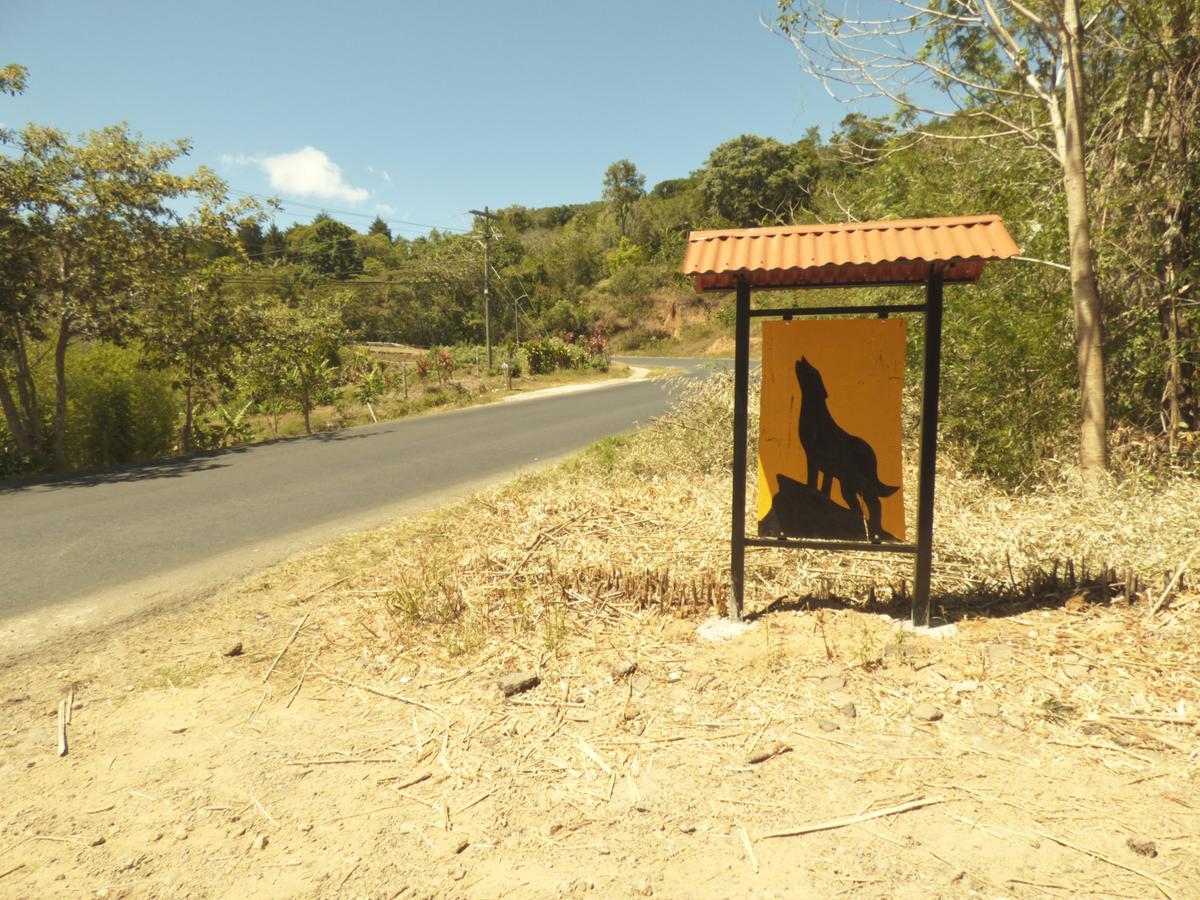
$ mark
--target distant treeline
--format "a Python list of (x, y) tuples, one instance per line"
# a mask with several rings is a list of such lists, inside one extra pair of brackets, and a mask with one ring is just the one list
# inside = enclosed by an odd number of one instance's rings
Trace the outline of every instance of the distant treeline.
[[(695, 296), (679, 271), (687, 233), (700, 228), (999, 213), (1022, 248), (1025, 259), (991, 266), (979, 286), (950, 288), (945, 329), (944, 433), (969, 464), (1013, 484), (1079, 457), (1080, 373), (1084, 340), (1070, 268), (1079, 266), (1078, 241), (1072, 243), (1063, 155), (1054, 151), (1044, 97), (1022, 92), (1020, 72), (1006, 76), (1001, 46), (960, 44), (955, 29), (979, 26), (943, 10), (923, 59), (954, 62), (946, 72), (974, 87), (957, 116), (933, 119), (903, 101), (887, 116), (848, 115), (829, 136), (812, 129), (796, 142), (744, 134), (715, 147), (697, 172), (649, 186), (633, 162), (621, 159), (597, 176), (598, 200), (585, 204), (497, 210), (489, 222), (492, 336), (500, 346), (525, 337), (603, 333), (625, 348), (666, 336), (652, 312), (666, 305), (690, 306), (717, 331), (730, 323), (728, 298)], [(185, 177), (168, 171), (187, 146), (148, 144), (122, 126), (72, 140), (58, 132), (33, 126), (5, 136), (9, 148), (0, 160), (0, 394), (5, 413), (0, 452), (33, 468), (65, 465), (71, 399), (65, 361), (73, 344), (116, 343), (135, 349), (143, 370), (161, 372), (186, 400), (177, 446), (187, 448), (192, 411), (239, 396), (264, 404), (276, 385), (295, 399), (347, 337), (427, 346), (482, 341), (483, 220), (468, 231), (399, 238), (380, 217), (363, 234), (325, 214), (282, 230), (272, 222), (270, 206), (230, 200), (225, 185), (206, 169)], [(1106, 9), (1093, 20), (1083, 56), (1089, 258), (1099, 287), (1105, 378), (1100, 388), (1117, 463), (1137, 455), (1195, 467), (1200, 456), (1200, 234), (1194, 225), (1200, 188), (1200, 18), (1185, 0)], [(10, 66), (6, 90), (23, 89), (23, 72)], [(197, 212), (185, 218), (174, 212), (181, 197), (190, 197)], [(1017, 39), (1036, 42), (1039, 32), (1028, 23)], [(781, 26), (799, 31), (801, 20), (782, 17)]]

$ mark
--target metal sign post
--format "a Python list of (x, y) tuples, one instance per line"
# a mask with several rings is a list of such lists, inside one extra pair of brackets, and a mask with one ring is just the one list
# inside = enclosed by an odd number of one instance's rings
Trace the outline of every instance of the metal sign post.
[[(933, 503), (936, 473), (937, 415), (939, 397), (943, 292), (942, 266), (930, 265), (924, 303), (865, 306), (836, 306), (751, 309), (751, 288), (745, 276), (738, 276), (735, 331), (733, 473), (729, 616), (737, 621), (743, 617), (745, 553), (746, 546), (792, 549), (814, 549), (838, 552), (873, 552), (902, 553), (915, 556), (913, 620), (916, 625), (928, 625), (930, 613), (930, 588), (933, 530)], [(918, 496), (917, 543), (878, 543), (813, 539), (747, 538), (745, 532), (748, 449), (749, 335), (751, 318), (779, 317), (785, 319), (838, 315), (886, 317), (894, 313), (925, 313), (925, 347)]]

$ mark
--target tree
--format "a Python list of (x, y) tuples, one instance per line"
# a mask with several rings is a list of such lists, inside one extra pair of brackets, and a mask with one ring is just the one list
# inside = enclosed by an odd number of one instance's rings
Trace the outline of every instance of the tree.
[(263, 238), (262, 250), (263, 254), (262, 259), (272, 264), (284, 260), (287, 250), (287, 243), (284, 234), (273, 221)]
[(806, 141), (788, 145), (773, 138), (765, 138), (754, 135), (743, 135), (715, 147), (699, 175), (699, 185), (710, 211), (739, 227), (793, 222), (810, 208), (810, 193), (818, 171), (815, 147)]
[(378, 214), (371, 224), (368, 230), (368, 235), (380, 235), (385, 236), (389, 243), (393, 240), (392, 233), (388, 224)]
[(295, 306), (278, 303), (266, 308), (261, 341), (251, 350), (251, 364), (255, 371), (253, 381), (259, 386), (260, 402), (272, 399), (269, 395), (284, 397), (294, 402), (303, 414), (306, 433), (312, 434), (311, 412), (318, 401), (320, 393), (331, 385), (335, 373), (334, 360), (345, 335), (341, 311), (349, 299), (348, 294), (314, 290)]
[[(177, 175), (170, 170), (189, 149), (187, 140), (163, 144), (146, 143), (123, 124), (87, 134), (75, 145), (61, 131), (29, 125), (16, 136), (17, 155), (0, 157), (0, 221), (15, 242), (5, 248), (4, 283), (0, 304), (0, 401), (19, 450), (35, 463), (51, 457), (59, 469), (66, 463), (64, 437), (67, 415), (66, 355), (69, 344), (78, 339), (124, 340), (137, 332), (137, 313), (156, 282), (177, 272), (174, 266), (188, 258), (188, 250), (206, 243), (228, 243), (236, 220), (254, 207), (253, 201), (227, 205), (224, 183), (204, 167), (189, 175)], [(29, 370), (31, 341), (47, 339), (53, 349), (55, 392), (49, 446), (42, 436), (43, 407)], [(179, 201), (193, 200), (195, 211), (185, 219), (177, 210)]]
[(355, 232), (348, 226), (333, 219), (324, 213), (320, 213), (303, 233), (296, 252), (302, 264), (318, 274), (338, 279), (344, 279), (361, 270), (361, 260), (354, 240)]
[(624, 237), (629, 214), (634, 204), (644, 196), (645, 176), (639, 173), (635, 165), (626, 158), (611, 164), (606, 171), (603, 182), (603, 199), (608, 202), (617, 222), (619, 234)]
[(145, 359), (151, 366), (174, 373), (175, 387), (183, 392), (184, 420), (180, 430), (180, 447), (185, 454), (194, 448), (195, 410), (200, 403), (233, 386), (236, 361), (240, 352), (261, 338), (262, 322), (261, 303), (230, 286), (229, 281), (238, 275), (242, 268), (231, 259), (225, 258), (166, 282), (155, 293), (144, 323)]
[(264, 237), (261, 224), (257, 219), (247, 219), (238, 223), (237, 234), (238, 240), (246, 257), (255, 262), (260, 262), (264, 256)]
[[(1085, 30), (1081, 19), (1080, 0), (1054, 0), (1026, 5), (1016, 0), (932, 0), (925, 8), (909, 0), (893, 0), (894, 16), (876, 12), (849, 16), (844, 5), (818, 0), (780, 0), (779, 28), (795, 45), (808, 72), (821, 79), (829, 90), (849, 98), (886, 97), (904, 109), (941, 117), (962, 117), (991, 126), (976, 136), (986, 139), (1013, 138), (1049, 154), (1060, 169), (1068, 222), (1068, 241), (1079, 388), (1081, 468), (1091, 476), (1107, 469), (1107, 420), (1101, 299), (1095, 271), (1086, 166), (1087, 143), (1085, 50), (1092, 28), (1101, 25), (1113, 6), (1098, 11)], [(948, 111), (914, 103), (908, 94), (916, 84), (939, 88), (954, 106)], [(918, 134), (936, 136), (936, 132), (917, 129)]]

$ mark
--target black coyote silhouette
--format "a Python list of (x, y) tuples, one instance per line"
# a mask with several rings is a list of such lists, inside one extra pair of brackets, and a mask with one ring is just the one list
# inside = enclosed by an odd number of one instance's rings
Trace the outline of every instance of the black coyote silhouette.
[(866, 506), (868, 532), (871, 542), (880, 542), (885, 536), (881, 524), (881, 499), (895, 493), (899, 487), (885, 485), (878, 479), (876, 453), (864, 439), (848, 433), (835, 422), (826, 403), (828, 395), (820, 372), (803, 357), (794, 365), (801, 392), (801, 402), (798, 427), (800, 443), (807, 457), (808, 487), (830, 497), (833, 479), (839, 480), (842, 496), (851, 509), (859, 509), (859, 499)]

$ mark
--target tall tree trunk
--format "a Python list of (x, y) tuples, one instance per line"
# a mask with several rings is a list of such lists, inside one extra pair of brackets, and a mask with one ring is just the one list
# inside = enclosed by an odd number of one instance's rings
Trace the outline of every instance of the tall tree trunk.
[(12, 391), (3, 367), (0, 365), (0, 406), (3, 410), (8, 427), (18, 450), (33, 462), (36, 454), (36, 449), (31, 440), (13, 396)]
[(310, 400), (310, 390), (308, 382), (302, 379), (301, 383), (302, 393), (303, 416), (307, 435), (312, 433), (310, 418), (311, 403)]
[(59, 332), (55, 347), (56, 401), (53, 428), (52, 454), (55, 468), (61, 470), (66, 469), (65, 440), (65, 431), (67, 412), (66, 353), (71, 333), (71, 321), (69, 315), (63, 315), (60, 321)]
[(180, 446), (183, 453), (189, 453), (191, 449), (191, 439), (193, 424), (193, 388), (189, 377), (189, 381), (185, 389), (185, 417), (181, 434)]
[(1066, 198), (1072, 297), (1075, 314), (1080, 411), (1080, 464), (1086, 476), (1093, 477), (1107, 470), (1106, 392), (1103, 349), (1103, 310), (1093, 261), (1090, 215), (1088, 204), (1084, 140), (1085, 130), (1084, 80), (1078, 0), (1064, 2), (1062, 42), (1063, 51), (1064, 115), (1055, 129), (1057, 146), (1061, 160)]

